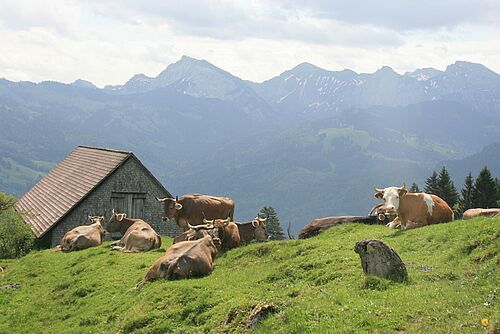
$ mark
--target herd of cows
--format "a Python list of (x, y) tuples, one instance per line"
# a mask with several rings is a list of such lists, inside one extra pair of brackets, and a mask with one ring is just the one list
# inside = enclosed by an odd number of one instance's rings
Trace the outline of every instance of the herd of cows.
[[(145, 277), (137, 286), (140, 286), (146, 282), (161, 278), (170, 279), (179, 279), (207, 275), (212, 271), (213, 259), (218, 252), (223, 252), (249, 243), (254, 240), (265, 241), (268, 237), (265, 226), (265, 218), (256, 217), (250, 222), (242, 223), (233, 221), (235, 204), (231, 198), (194, 194), (190, 194), (179, 198), (156, 199), (164, 205), (164, 221), (174, 219), (184, 232), (175, 238), (172, 245), (167, 250), (164, 256), (158, 259), (149, 270)], [(90, 225), (79, 226), (67, 232), (62, 239), (58, 248), (63, 251), (74, 251), (101, 245), (104, 239), (105, 233), (121, 232), (122, 238), (112, 243), (112, 248), (126, 253), (133, 252), (142, 252), (161, 247), (161, 238), (151, 226), (141, 219), (131, 219), (124, 213), (117, 213), (113, 210), (108, 222), (104, 228), (104, 216), (88, 216)]]
[[(165, 254), (156, 261), (136, 287), (140, 287), (147, 282), (159, 279), (179, 279), (210, 274), (215, 255), (249, 243), (254, 240), (263, 241), (268, 239), (264, 219), (257, 216), (251, 222), (241, 223), (233, 221), (235, 204), (231, 198), (194, 194), (190, 194), (179, 198), (156, 199), (164, 205), (164, 221), (174, 219), (184, 232), (175, 238), (172, 245), (167, 249)], [(104, 216), (89, 216), (90, 225), (79, 226), (67, 232), (58, 247), (63, 251), (73, 251), (101, 245), (106, 232), (120, 232), (122, 236), (120, 240), (114, 241), (111, 248), (125, 252), (142, 252), (161, 247), (161, 238), (149, 224), (140, 219), (131, 219), (124, 213), (117, 213), (113, 211), (105, 228), (103, 226)], [(392, 230), (399, 226), (403, 229), (415, 228), (431, 224), (447, 222), (454, 220), (453, 211), (446, 202), (437, 196), (423, 193), (409, 193), (403, 185), (402, 187), (375, 188), (375, 197), (384, 201), (373, 213), (374, 219), (385, 222), (389, 216), (392, 220), (386, 224)], [(464, 219), (482, 215), (490, 216), (500, 216), (500, 209), (472, 209), (464, 213)]]

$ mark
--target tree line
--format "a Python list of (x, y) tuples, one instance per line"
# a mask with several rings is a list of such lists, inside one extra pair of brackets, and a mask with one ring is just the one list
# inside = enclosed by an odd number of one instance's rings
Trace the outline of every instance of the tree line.
[[(478, 176), (474, 179), (471, 172), (466, 176), (463, 187), (459, 194), (445, 166), (444, 165), (438, 174), (435, 170), (426, 180), (423, 192), (436, 195), (445, 200), (459, 217), (467, 210), (473, 208), (489, 208), (500, 207), (500, 179), (497, 177), (493, 177), (487, 166), (483, 167)], [(421, 192), (418, 186), (414, 181), (410, 188), (410, 192)]]

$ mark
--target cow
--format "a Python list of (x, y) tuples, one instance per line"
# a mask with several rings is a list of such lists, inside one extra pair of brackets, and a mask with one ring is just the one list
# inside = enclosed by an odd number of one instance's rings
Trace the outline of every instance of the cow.
[(386, 225), (392, 229), (396, 228), (397, 224), (401, 224), (401, 229), (407, 229), (414, 228), (436, 223), (440, 223), (452, 221), (454, 217), (453, 211), (445, 201), (435, 195), (423, 193), (409, 193), (404, 186), (400, 187), (374, 188), (376, 198), (384, 200), (383, 210), (388, 214), (397, 213), (398, 217)]
[(204, 223), (214, 224), (212, 225), (218, 229), (218, 234), (221, 241), (221, 251), (225, 252), (231, 249), (239, 247), (241, 241), (239, 229), (235, 222), (231, 221), (231, 216), (226, 219), (220, 219), (208, 220), (204, 219)]
[(220, 248), (220, 240), (208, 234), (201, 239), (190, 241), (184, 241), (174, 244), (167, 249), (166, 253), (153, 264), (146, 275), (135, 287), (138, 288), (148, 282), (163, 278), (168, 280), (181, 279), (203, 276), (210, 274), (212, 270), (213, 260)]
[(163, 217), (164, 222), (174, 218), (176, 222), (184, 231), (188, 231), (188, 222), (192, 225), (203, 225), (203, 219), (214, 219), (230, 217), (233, 221), (235, 204), (231, 198), (225, 197), (219, 197), (197, 194), (188, 194), (178, 198), (155, 198), (160, 202), (164, 202), (164, 207), (165, 217)]
[(109, 233), (117, 232), (121, 232), (122, 238), (112, 244), (114, 249), (124, 252), (137, 252), (148, 251), (155, 248), (159, 248), (161, 245), (161, 238), (149, 224), (140, 219), (129, 219), (125, 213), (115, 213), (113, 210), (106, 229)]
[(265, 225), (266, 218), (261, 218), (258, 216), (251, 221), (246, 223), (242, 223), (238, 222), (236, 224), (238, 228), (240, 237), (240, 244), (247, 244), (251, 242), (251, 241), (255, 239), (259, 241), (263, 241), (268, 240), (269, 237), (266, 230)]
[(104, 220), (104, 216), (88, 216), (89, 222), (90, 220), (90, 225), (79, 226), (67, 232), (63, 237), (58, 248), (64, 252), (80, 250), (101, 245), (104, 238), (105, 231), (100, 223)]
[(174, 244), (184, 241), (192, 241), (200, 239), (209, 234), (210, 230), (214, 229), (214, 228), (213, 224), (211, 224), (197, 225), (193, 226), (188, 223), (188, 225), (189, 229), (181, 234), (174, 238), (173, 243)]
[(204, 225), (197, 225), (193, 226), (188, 223), (189, 230), (176, 237), (173, 242), (174, 244), (183, 241), (200, 239), (210, 232), (207, 230), (213, 229), (217, 229), (217, 235), (221, 242), (221, 251), (224, 252), (237, 247), (240, 245), (240, 237), (237, 225), (233, 222), (231, 222), (229, 217), (226, 219), (203, 220)]
[(487, 209), (479, 208), (475, 208), (464, 211), (462, 219), (465, 220), (470, 219), (478, 217), (487, 217), (491, 218), (500, 217), (500, 208), (491, 208)]
[(334, 227), (349, 223), (359, 223), (371, 225), (378, 224), (383, 224), (388, 220), (385, 214), (378, 210), (374, 211), (375, 207), (368, 216), (336, 216), (320, 218), (313, 219), (310, 223), (305, 226), (300, 230), (298, 238), (303, 239), (313, 237), (333, 227)]

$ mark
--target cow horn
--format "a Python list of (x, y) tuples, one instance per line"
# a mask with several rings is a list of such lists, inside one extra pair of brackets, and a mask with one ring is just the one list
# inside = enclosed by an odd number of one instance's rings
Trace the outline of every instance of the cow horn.
[(195, 230), (204, 229), (206, 230), (211, 229), (213, 228), (213, 224), (197, 225), (193, 226), (188, 223), (188, 227), (191, 229)]
[(178, 196), (176, 196), (175, 200), (177, 203), (178, 199)]
[(164, 197), (166, 198), (161, 199), (155, 196), (156, 200), (160, 202), (164, 202), (166, 200), (170, 198), (168, 197)]
[(204, 218), (203, 219), (203, 223), (206, 224), (213, 224), (214, 220), (208, 220)]
[(379, 189), (381, 188), (374, 187), (375, 192), (378, 192), (376, 193), (381, 192), (381, 193), (384, 192), (384, 189)]

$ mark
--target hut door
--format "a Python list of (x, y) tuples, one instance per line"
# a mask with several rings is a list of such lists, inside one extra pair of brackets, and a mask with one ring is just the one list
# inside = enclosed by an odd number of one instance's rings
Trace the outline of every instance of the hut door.
[(115, 212), (126, 213), (129, 218), (144, 218), (144, 206), (146, 197), (146, 193), (135, 193), (117, 192), (113, 192), (111, 198), (111, 204)]

